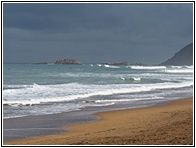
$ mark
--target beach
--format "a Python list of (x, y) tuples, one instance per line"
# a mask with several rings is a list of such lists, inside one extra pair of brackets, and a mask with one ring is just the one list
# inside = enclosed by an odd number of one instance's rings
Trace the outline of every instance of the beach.
[(194, 72), (195, 68), (193, 52), (195, 46), (193, 38), (193, 2), (176, 3), (152, 2), (147, 3), (125, 2), (104, 3), (100, 1), (93, 3), (80, 3), (64, 2), (40, 3), (36, 2), (27, 3), (6, 2), (2, 5), (3, 29), (3, 37), (2, 80), (1, 112), (2, 118), (2, 145), (23, 147), (34, 146), (93, 146), (118, 146), (125, 145), (132, 146), (171, 145), (194, 146), (194, 140), (194, 85)]
[(111, 111), (97, 113), (93, 114), (98, 117), (96, 121), (70, 125), (71, 126), (59, 127), (59, 130), (65, 130), (71, 132), (66, 132), (53, 135), (36, 137), (32, 138), (27, 138), (20, 140), (16, 140), (5, 142), (4, 141), (4, 145), (193, 145), (193, 98), (188, 98), (169, 102), (164, 104), (151, 107), (140, 108), (134, 109), (130, 109)]

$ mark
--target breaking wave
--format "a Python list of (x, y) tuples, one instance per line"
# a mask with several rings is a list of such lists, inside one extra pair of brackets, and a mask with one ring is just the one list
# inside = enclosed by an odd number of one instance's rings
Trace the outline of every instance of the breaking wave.
[[(138, 92), (151, 91), (156, 89), (177, 88), (189, 86), (193, 85), (192, 84), (191, 82), (186, 82), (182, 83), (169, 83), (147, 84), (137, 84), (137, 83), (133, 85), (131, 84), (121, 84), (117, 85), (113, 84), (109, 85), (86, 85), (75, 83), (64, 84), (56, 85), (42, 85), (34, 84), (25, 88), (17, 89), (11, 89), (3, 90), (3, 94), (4, 96), (3, 100), (3, 104), (9, 106), (30, 106), (36, 104), (41, 104), (55, 102), (74, 101), (72, 100), (82, 99), (94, 96), (101, 96), (127, 93)], [(140, 78), (136, 78), (135, 77), (136, 81), (140, 81), (142, 79)]]
[(121, 68), (119, 66), (109, 65), (105, 64), (104, 67), (109, 68)]
[(130, 66), (131, 69), (139, 69), (148, 70), (161, 69), (166, 69), (166, 66)]

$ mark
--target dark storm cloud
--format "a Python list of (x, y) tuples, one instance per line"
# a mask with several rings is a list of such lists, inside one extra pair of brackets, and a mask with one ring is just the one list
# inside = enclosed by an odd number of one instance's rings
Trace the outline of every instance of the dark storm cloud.
[(105, 23), (106, 24), (116, 20), (111, 20), (111, 18), (106, 18), (102, 14), (102, 13), (106, 7), (107, 8), (111, 4), (80, 4), (74, 3), (76, 4), (54, 3), (36, 4), (30, 3), (26, 3), (28, 4), (4, 4), (4, 25), (7, 27), (14, 28), (38, 30), (42, 29), (49, 30), (62, 30), (67, 31), (64, 29), (76, 29), (81, 27), (85, 27), (87, 28), (97, 24), (103, 25), (100, 19), (101, 17)]
[[(94, 62), (117, 61), (121, 60), (131, 62), (158, 63), (170, 57), (181, 48), (192, 42), (193, 26), (192, 3), (105, 3), (4, 3), (3, 6), (4, 44), (4, 61), (10, 61), (11, 59), (16, 62), (29, 61), (54, 60), (62, 57), (62, 55), (76, 58), (84, 62)], [(18, 51), (17, 56), (13, 54), (13, 51)], [(23, 58), (28, 56), (28, 59)]]

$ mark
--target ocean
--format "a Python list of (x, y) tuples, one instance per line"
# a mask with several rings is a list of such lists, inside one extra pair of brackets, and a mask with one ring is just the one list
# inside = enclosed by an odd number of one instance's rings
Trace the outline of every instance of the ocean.
[(135, 108), (152, 106), (169, 101), (193, 96), (193, 66), (136, 66), (138, 65), (117, 66), (102, 64), (65, 65), (49, 64), (3, 64), (3, 118), (13, 118), (25, 116), (52, 114), (81, 110), (82, 108), (89, 107), (103, 106), (112, 108), (112, 106), (121, 107), (121, 109), (126, 108)]

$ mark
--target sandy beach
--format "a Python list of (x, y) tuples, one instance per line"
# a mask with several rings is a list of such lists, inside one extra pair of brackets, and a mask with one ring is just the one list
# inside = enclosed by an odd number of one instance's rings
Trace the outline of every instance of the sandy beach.
[(64, 127), (63, 130), (70, 130), (71, 132), (60, 134), (48, 136), (44, 136), (19, 140), (3, 143), (6, 145), (193, 145), (193, 98), (187, 98), (167, 103), (163, 105), (151, 107), (143, 108), (122, 110), (112, 111), (97, 113), (94, 115), (101, 117), (101, 119), (96, 121), (82, 124), (78, 124)]

